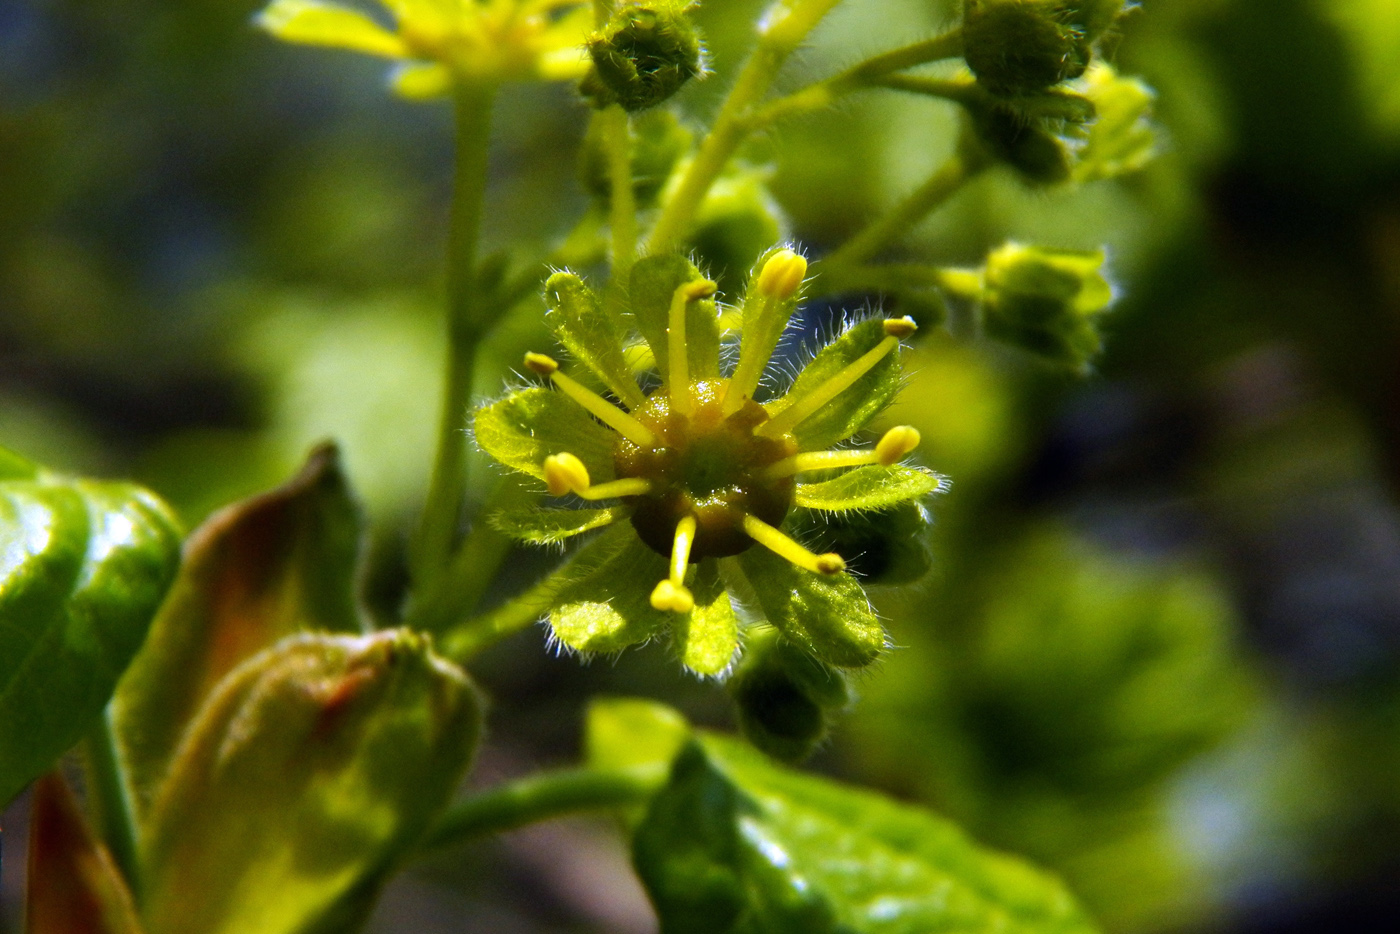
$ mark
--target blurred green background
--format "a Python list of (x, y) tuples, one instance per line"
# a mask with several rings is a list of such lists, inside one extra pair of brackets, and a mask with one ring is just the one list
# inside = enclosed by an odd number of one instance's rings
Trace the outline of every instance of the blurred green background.
[[(912, 356), (910, 386), (889, 420), (919, 427), (924, 462), (952, 477), (952, 491), (933, 503), (933, 572), (917, 586), (873, 590), (898, 649), (854, 685), (861, 699), (811, 766), (940, 809), (987, 841), (1060, 870), (1110, 931), (1236, 932), (1391, 931), (1400, 905), (1400, 15), (1395, 0), (1151, 0), (1127, 20), (1114, 61), (1157, 88), (1162, 155), (1141, 175), (1076, 191), (1030, 192), (999, 172), (980, 179), (909, 242), (908, 256), (972, 264), (1008, 237), (1058, 247), (1108, 247), (1121, 296), (1107, 323), (1107, 352), (1089, 378), (1068, 377), (998, 346), (932, 334)], [(59, 469), (138, 478), (171, 500), (191, 527), (220, 504), (280, 482), (319, 438), (336, 437), (373, 523), (366, 594), (387, 622), (401, 594), (403, 538), (428, 476), (441, 349), (438, 319), (451, 152), (449, 113), (389, 98), (377, 61), (278, 45), (252, 28), (250, 0), (0, 0), (0, 443)], [(647, 932), (653, 923), (606, 824), (571, 821), (506, 836), (416, 867), (386, 895), (376, 932)], [(748, 155), (768, 163), (784, 230), (816, 257), (924, 177), (952, 147), (953, 112), (930, 101), (869, 94), (775, 132)], [(637, 693), (671, 701), (706, 725), (733, 722), (723, 690), (685, 677), (658, 646), (587, 666), (548, 654), (539, 627), (490, 651), (476, 669), (495, 699), (478, 784), (575, 758), (582, 701), (594, 693)], [(524, 262), (547, 254), (587, 207), (573, 161), (587, 118), (567, 87), (510, 89), (498, 106), (486, 239)], [(784, 79), (791, 86), (950, 22), (950, 5), (928, 0), (846, 0)], [(740, 59), (759, 3), (711, 0), (699, 12), (717, 74), (676, 99), (691, 117), (710, 114)], [(506, 310), (477, 377), (480, 398), (498, 392), (523, 348), (546, 343), (537, 301)], [(16, 930), (24, 813), (6, 814), (3, 930)], [(502, 597), (548, 565), (548, 553), (522, 553), (498, 588)], [(837, 308), (808, 309), (812, 331), (828, 325)], [(712, 253), (721, 274), (744, 259)]]

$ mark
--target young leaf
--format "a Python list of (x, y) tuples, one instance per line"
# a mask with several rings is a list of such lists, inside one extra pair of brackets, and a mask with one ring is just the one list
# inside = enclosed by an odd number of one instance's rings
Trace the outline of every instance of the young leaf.
[(672, 623), (675, 639), (685, 666), (698, 675), (716, 676), (729, 665), (738, 646), (738, 620), (727, 592), (719, 578), (716, 562), (710, 560), (700, 564), (692, 588), (695, 606), (689, 613), (677, 615)]
[(605, 698), (592, 701), (588, 706), (585, 729), (586, 760), (590, 767), (602, 770), (628, 770), (656, 776), (659, 785), (675, 756), (690, 736), (690, 726), (683, 716), (673, 708), (654, 701), (630, 698)]
[(35, 785), (31, 806), (25, 934), (142, 934), (131, 893), (106, 848), (97, 842), (86, 823), (73, 796), (61, 776), (56, 772), (41, 777)]
[(153, 624), (150, 638), (120, 686), (114, 701), (114, 719), (125, 762), (130, 770), (138, 812), (145, 809), (186, 728), (219, 681), (238, 664), (287, 635), (307, 628), (352, 632), (361, 630), (353, 598), (361, 519), (340, 470), (336, 449), (325, 445), (313, 451), (301, 473), (283, 487), (220, 510), (191, 535), (185, 550), (185, 562), (169, 597)]
[(623, 353), (621, 325), (597, 299), (583, 281), (571, 273), (561, 272), (551, 276), (545, 284), (544, 294), (549, 310), (544, 318), (556, 337), (574, 358), (594, 372), (614, 395), (630, 408), (635, 408), (644, 402), (644, 398), (628, 366)]
[[(680, 254), (662, 254), (644, 258), (633, 266), (630, 279), (630, 302), (636, 326), (651, 348), (659, 371), (664, 375), (668, 370), (668, 327), (671, 304), (676, 289), (683, 285), (704, 279), (696, 267)], [(691, 379), (714, 378), (718, 376), (719, 336), (718, 314), (713, 299), (699, 299), (688, 303), (685, 320), (687, 357)]]
[(149, 934), (302, 934), (309, 931), (357, 930), (382, 880), (443, 809), (465, 770), (479, 735), (479, 698), (463, 671), (433, 654), (428, 639), (404, 629), (360, 637), (311, 634), (290, 637), (244, 663), (223, 681), (188, 734), (146, 824), (143, 914)]
[(923, 809), (899, 804), (879, 795), (776, 767), (742, 742), (703, 734), (682, 750), (673, 767), (670, 783), (656, 795), (634, 837), (634, 862), (658, 912), (663, 934), (921, 934), (933, 931), (986, 934), (1089, 934), (1096, 929), (1057, 880), (1015, 859), (979, 848), (951, 823)]
[(791, 641), (826, 663), (845, 668), (861, 667), (875, 660), (884, 645), (884, 631), (873, 613), (863, 590), (855, 579), (844, 573), (827, 576), (804, 570), (762, 547), (754, 547), (739, 556), (739, 562), (768, 620)]
[(627, 515), (627, 507), (619, 506), (597, 509), (548, 509), (526, 506), (496, 511), (488, 519), (493, 528), (513, 538), (535, 544), (554, 544), (591, 530), (606, 526)]
[(472, 425), (476, 441), (488, 454), (506, 466), (540, 479), (544, 478), (543, 463), (548, 455), (569, 452), (580, 458), (588, 469), (593, 482), (602, 482), (613, 478), (613, 447), (615, 434), (593, 419), (576, 403), (562, 394), (549, 389), (534, 387), (515, 392), (477, 411)]
[(0, 808), (82, 736), (108, 701), (120, 675), (137, 652), (179, 564), (179, 532), (167, 508), (149, 492), (129, 484), (88, 481), (49, 474), (7, 453), (0, 457)]
[[(889, 404), (898, 391), (900, 378), (899, 353), (897, 349), (883, 358), (869, 371), (815, 413), (800, 423), (793, 433), (804, 450), (815, 450), (834, 446), (857, 432)], [(794, 400), (821, 385), (883, 341), (886, 335), (881, 318), (870, 318), (846, 329), (838, 338), (823, 348), (803, 370), (787, 395), (769, 407), (775, 415), (785, 407), (784, 400)]]
[(589, 545), (564, 569), (570, 577), (559, 591), (549, 617), (554, 636), (566, 646), (585, 653), (613, 653), (646, 640), (669, 623), (669, 615), (652, 607), (649, 596), (655, 582), (667, 576), (666, 560), (641, 543), (630, 526), (618, 526)]
[(798, 484), (796, 490), (796, 505), (814, 509), (836, 511), (885, 509), (939, 491), (942, 487), (942, 478), (927, 469), (913, 467), (869, 465), (848, 471), (830, 480), (816, 483)]

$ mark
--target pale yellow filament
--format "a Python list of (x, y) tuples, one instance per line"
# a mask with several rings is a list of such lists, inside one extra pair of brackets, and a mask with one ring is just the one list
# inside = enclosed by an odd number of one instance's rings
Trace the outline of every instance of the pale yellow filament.
[(802, 546), (778, 529), (749, 514), (743, 516), (743, 531), (757, 542), (795, 565), (815, 573), (830, 575), (843, 571), (846, 566), (844, 560), (836, 553), (815, 554)]
[(689, 302), (712, 295), (716, 290), (716, 284), (706, 279), (684, 284), (674, 291), (669, 312), (667, 334), (668, 338), (669, 376), (669, 390), (672, 410), (684, 415), (690, 413), (692, 407), (686, 336), (686, 318)]
[(629, 414), (559, 370), (558, 363), (546, 355), (535, 353), (527, 353), (524, 361), (527, 368), (541, 375), (548, 376), (561, 391), (601, 421), (641, 447), (654, 447), (657, 442), (656, 436), (645, 426)]
[(773, 480), (808, 471), (875, 464), (889, 466), (896, 463), (917, 447), (920, 439), (919, 433), (911, 426), (896, 426), (885, 433), (874, 449), (862, 450), (852, 449), (802, 453), (785, 458), (769, 466), (764, 472), (765, 478)]

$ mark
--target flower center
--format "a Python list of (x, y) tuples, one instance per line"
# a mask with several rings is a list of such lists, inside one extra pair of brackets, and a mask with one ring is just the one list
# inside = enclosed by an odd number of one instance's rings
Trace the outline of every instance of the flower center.
[(795, 481), (791, 475), (774, 479), (764, 474), (769, 468), (796, 453), (796, 444), (786, 434), (775, 438), (754, 435), (754, 428), (769, 418), (761, 405), (748, 400), (735, 414), (723, 413), (724, 380), (691, 381), (689, 412), (674, 412), (668, 393), (657, 390), (632, 415), (658, 438), (657, 446), (644, 447), (620, 435), (613, 454), (618, 478), (647, 480), (652, 490), (628, 499), (636, 506), (631, 520), (641, 540), (658, 553), (671, 556), (678, 524), (687, 516), (695, 517), (696, 531), (689, 558), (691, 564), (707, 557), (724, 557), (739, 554), (754, 544), (754, 539), (744, 531), (744, 515), (751, 515), (775, 527), (781, 524), (793, 504)]

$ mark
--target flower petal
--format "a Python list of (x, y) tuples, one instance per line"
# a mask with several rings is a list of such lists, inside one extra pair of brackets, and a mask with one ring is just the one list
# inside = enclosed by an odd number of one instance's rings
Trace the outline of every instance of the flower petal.
[(699, 675), (714, 676), (726, 669), (734, 657), (738, 644), (738, 620), (726, 589), (719, 578), (716, 561), (708, 560), (700, 564), (695, 579), (690, 588), (696, 604), (689, 614), (675, 616), (673, 623), (674, 636), (685, 666)]
[(627, 515), (630, 510), (625, 506), (616, 506), (599, 509), (549, 509), (532, 506), (522, 506), (494, 512), (489, 518), (490, 526), (513, 538), (535, 544), (554, 544), (591, 530), (606, 526)]
[(646, 640), (669, 622), (669, 615), (650, 606), (650, 593), (656, 582), (667, 576), (666, 560), (642, 544), (630, 527), (618, 526), (598, 538), (560, 572), (570, 578), (561, 588), (549, 616), (554, 635), (565, 646), (585, 653), (613, 653)]
[(363, 13), (336, 5), (315, 0), (274, 0), (258, 16), (256, 22), (277, 38), (288, 42), (344, 48), (368, 54), (391, 58), (405, 57), (408, 53), (402, 40)]
[(644, 398), (627, 364), (622, 345), (621, 324), (605, 305), (600, 303), (584, 282), (573, 273), (561, 272), (550, 277), (545, 285), (544, 296), (549, 309), (544, 318), (556, 337), (572, 356), (596, 374), (613, 394), (632, 409), (643, 403)]
[(883, 509), (939, 491), (944, 488), (944, 478), (926, 469), (917, 467), (869, 465), (850, 470), (824, 482), (797, 484), (795, 505), (809, 508), (831, 511), (869, 510)]
[(787, 638), (822, 661), (839, 667), (854, 668), (869, 664), (877, 657), (884, 645), (884, 631), (871, 609), (863, 589), (855, 579), (844, 573), (826, 576), (804, 570), (762, 547), (753, 547), (739, 556), (739, 564), (768, 620)]
[[(900, 379), (899, 352), (897, 348), (878, 362), (875, 366), (815, 413), (797, 425), (793, 433), (803, 450), (815, 450), (833, 446), (861, 429), (889, 404), (898, 391)], [(835, 340), (822, 349), (803, 370), (789, 392), (769, 408), (774, 416), (790, 402), (811, 391), (876, 347), (887, 336), (881, 318), (870, 318), (848, 328)]]
[(445, 65), (435, 62), (405, 62), (393, 71), (389, 80), (393, 91), (400, 96), (410, 100), (428, 100), (444, 96), (451, 91), (453, 84), (453, 77), (450, 69)]
[[(652, 349), (659, 371), (664, 377), (668, 371), (668, 320), (673, 295), (678, 287), (704, 278), (693, 264), (680, 254), (663, 254), (644, 258), (633, 266), (630, 279), (630, 299), (636, 326)], [(701, 299), (689, 303), (685, 321), (687, 354), (691, 379), (718, 377), (719, 339), (718, 314), (713, 299)]]
[(529, 388), (512, 394), (478, 410), (474, 418), (473, 429), (477, 443), (499, 463), (543, 480), (543, 460), (550, 455), (566, 452), (574, 454), (586, 465), (594, 483), (613, 479), (612, 451), (616, 435), (591, 417), (574, 402), (561, 394), (542, 388)]

